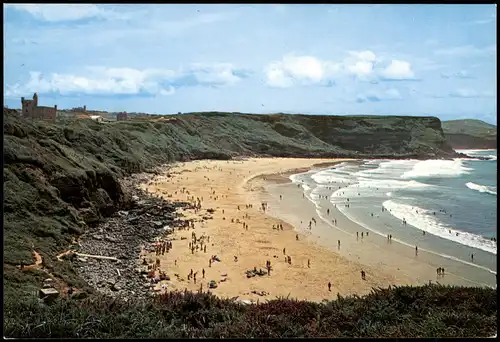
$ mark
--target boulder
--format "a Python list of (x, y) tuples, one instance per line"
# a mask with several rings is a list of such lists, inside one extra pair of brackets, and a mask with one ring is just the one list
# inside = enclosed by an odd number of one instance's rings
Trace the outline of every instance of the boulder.
[(59, 297), (59, 293), (55, 288), (49, 287), (51, 288), (43, 288), (39, 290), (39, 297), (45, 301), (48, 302), (50, 302), (54, 300)]

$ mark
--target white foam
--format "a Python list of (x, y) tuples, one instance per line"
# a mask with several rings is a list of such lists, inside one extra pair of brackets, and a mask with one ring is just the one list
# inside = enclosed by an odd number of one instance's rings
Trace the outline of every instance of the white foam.
[[(497, 254), (497, 243), (474, 234), (457, 230), (437, 220), (432, 213), (432, 212), (418, 207), (397, 203), (392, 200), (383, 201), (383, 207), (388, 210), (389, 213), (401, 220), (405, 219), (407, 223), (421, 230), (423, 230), (433, 235), (437, 236), (471, 247), (495, 254)], [(457, 237), (456, 233), (460, 233)]]
[(392, 189), (415, 188), (423, 188), (434, 187), (431, 185), (419, 182), (414, 180), (406, 181), (386, 179), (372, 179), (360, 178), (358, 183), (359, 187), (366, 188), (381, 188)]
[(340, 172), (336, 172), (333, 170), (328, 169), (316, 173), (312, 175), (311, 174), (311, 178), (317, 183), (320, 184), (328, 184), (333, 182), (340, 183), (344, 183), (353, 182), (351, 181), (353, 180), (348, 177), (343, 177), (338, 173)]
[(413, 167), (413, 169), (404, 173), (400, 178), (406, 179), (410, 178), (427, 177), (455, 177), (459, 176), (463, 174), (468, 174), (472, 169), (464, 166), (461, 159), (456, 158), (452, 160), (426, 160), (417, 162)]
[(479, 157), (483, 157), (488, 158), (495, 161), (497, 160), (497, 156), (498, 155), (490, 153), (494, 151), (496, 153), (497, 149), (486, 149), (482, 150), (478, 149), (472, 150), (473, 149), (469, 150), (456, 150), (456, 152), (465, 154), (470, 157), (476, 158)]
[(476, 184), (472, 182), (469, 182), (465, 184), (469, 189), (475, 190), (482, 193), (486, 193), (494, 195), (497, 195), (497, 191), (491, 187), (490, 187), (483, 185)]
[(455, 151), (458, 153), (465, 153), (463, 154), (472, 153), (478, 153), (492, 151), (496, 151), (496, 149), (456, 149)]

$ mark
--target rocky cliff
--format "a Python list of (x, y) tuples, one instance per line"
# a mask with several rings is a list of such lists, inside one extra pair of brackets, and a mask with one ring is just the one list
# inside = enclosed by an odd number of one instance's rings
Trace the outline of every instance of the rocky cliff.
[(4, 111), (4, 262), (9, 264), (32, 263), (31, 246), (36, 243), (43, 257), (49, 259), (69, 245), (73, 236), (85, 232), (87, 226), (96, 223), (116, 210), (127, 206), (129, 202), (120, 185), (119, 178), (131, 173), (148, 170), (157, 165), (178, 160), (207, 159), (228, 159), (236, 156), (337, 157), (441, 158), (456, 156), (444, 137), (439, 119), (430, 117), (363, 117), (211, 113), (178, 115), (159, 120), (118, 122), (109, 124), (101, 124), (88, 120), (53, 123), (21, 119), (15, 111)]

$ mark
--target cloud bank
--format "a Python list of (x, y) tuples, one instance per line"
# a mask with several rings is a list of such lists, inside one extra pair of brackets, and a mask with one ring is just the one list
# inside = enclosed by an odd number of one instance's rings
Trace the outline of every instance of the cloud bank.
[(285, 55), (281, 60), (271, 62), (264, 69), (267, 83), (270, 87), (285, 88), (294, 86), (315, 85), (325, 85), (330, 86), (340, 80), (352, 77), (362, 81), (394, 81), (415, 80), (415, 74), (410, 63), (406, 61), (394, 59), (389, 60), (378, 58), (374, 52), (366, 50), (364, 51), (351, 51), (348, 56), (341, 61), (337, 62), (330, 60), (322, 60), (313, 56), (298, 56), (294, 54)]

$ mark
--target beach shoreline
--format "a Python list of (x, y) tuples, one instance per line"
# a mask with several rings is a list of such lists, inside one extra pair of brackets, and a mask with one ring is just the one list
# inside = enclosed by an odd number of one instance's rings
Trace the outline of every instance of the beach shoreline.
[[(160, 176), (157, 180), (143, 186), (146, 190), (174, 201), (184, 201), (195, 198), (202, 198), (202, 209), (197, 214), (190, 210), (183, 210), (184, 218), (194, 220), (195, 229), (177, 231), (167, 237), (172, 241), (173, 247), (168, 253), (158, 256), (153, 253), (142, 253), (140, 258), (160, 259), (160, 269), (166, 270), (170, 277), (170, 282), (156, 285), (158, 290), (163, 284), (167, 291), (184, 290), (207, 291), (210, 279), (216, 281), (219, 287), (209, 290), (218, 296), (254, 300), (274, 299), (279, 296), (317, 301), (333, 298), (337, 295), (366, 294), (373, 288), (405, 283), (381, 269), (374, 270), (357, 262), (348, 260), (336, 253), (306, 239), (304, 234), (296, 232), (292, 226), (263, 213), (257, 198), (259, 191), (247, 187), (261, 175), (279, 175), (282, 179), (300, 169), (304, 170), (312, 168), (315, 164), (324, 163), (325, 159), (260, 158), (241, 161), (199, 161), (175, 164), (169, 168), (170, 177)], [(188, 246), (193, 232), (198, 236), (210, 237), (206, 253), (201, 250), (191, 251)], [(268, 260), (272, 263), (271, 275), (246, 278), (246, 271), (255, 267), (264, 269)], [(222, 261), (209, 264), (209, 258), (214, 254)], [(197, 282), (188, 278), (191, 268), (197, 275)], [(368, 274), (366, 280), (361, 279), (361, 269)], [(292, 257), (291, 265), (285, 261), (285, 255)], [(284, 230), (271, 228), (281, 223)], [(213, 209), (213, 215), (207, 215), (207, 209)], [(249, 225), (248, 230), (243, 228), (242, 221)], [(341, 162), (346, 160), (330, 160), (330, 162)], [(234, 262), (234, 256), (238, 256), (238, 261)], [(327, 290), (330, 281), (331, 291)], [(206, 274), (202, 276), (203, 269)]]
[[(249, 158), (236, 161), (216, 161), (208, 160), (174, 164), (169, 166), (170, 178), (162, 174), (150, 183), (143, 185), (144, 189), (173, 201), (191, 201), (197, 198), (202, 200), (202, 209), (196, 213), (191, 210), (183, 210), (184, 218), (193, 220), (195, 229), (176, 231), (168, 237), (174, 246), (169, 252), (159, 256), (154, 253), (142, 252), (140, 258), (160, 259), (161, 267), (170, 275), (170, 281), (158, 284), (157, 291), (209, 291), (219, 296), (254, 301), (284, 297), (317, 301), (333, 298), (337, 295), (361, 295), (369, 293), (373, 287), (387, 287), (391, 285), (420, 285), (436, 280), (443, 284), (474, 285), (457, 281), (451, 275), (443, 279), (436, 279), (435, 268), (410, 256), (401, 264), (389, 265), (397, 253), (382, 246), (379, 240), (376, 245), (368, 242), (379, 238), (373, 234), (363, 239), (364, 247), (360, 248), (355, 236), (343, 233), (341, 249), (335, 249), (337, 240), (331, 226), (327, 226), (311, 207), (312, 203), (304, 205), (297, 200), (302, 192), (289, 179), (290, 175), (330, 166), (348, 160), (340, 159), (326, 161), (322, 159), (283, 158)], [(313, 234), (300, 227), (297, 216), (317, 218), (319, 227), (312, 229), (333, 235), (328, 239), (324, 238), (325, 234)], [(210, 236), (210, 242), (204, 241), (208, 251), (188, 249), (194, 232), (198, 238)], [(339, 220), (339, 227), (352, 233), (354, 223), (341, 213), (331, 211)], [(246, 271), (254, 268), (265, 270), (268, 259), (272, 263), (271, 274), (246, 278)], [(209, 258), (215, 254), (222, 261), (209, 264)], [(218, 284), (217, 288), (208, 290), (208, 283), (212, 279)], [(269, 209), (264, 213), (260, 207), (262, 202), (267, 202)], [(287, 188), (283, 199), (279, 198), (280, 187)], [(197, 282), (187, 276), (192, 271), (198, 275)], [(285, 255), (291, 255), (292, 265), (286, 262)], [(386, 258), (369, 258), (375, 253)], [(366, 273), (366, 280), (361, 279), (361, 269)], [(298, 208), (284, 202), (295, 202)], [(273, 229), (273, 225), (277, 228), (280, 223), (284, 229)], [(282, 206), (283, 212), (273, 210)], [(208, 214), (207, 209), (213, 209), (213, 214)], [(332, 286), (331, 291), (327, 290), (329, 282)]]

